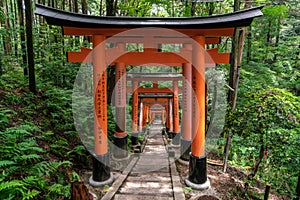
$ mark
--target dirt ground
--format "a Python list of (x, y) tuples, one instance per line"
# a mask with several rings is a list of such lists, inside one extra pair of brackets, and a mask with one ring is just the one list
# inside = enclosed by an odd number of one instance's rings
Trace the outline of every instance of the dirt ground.
[[(228, 166), (227, 173), (223, 173), (223, 168), (221, 160), (208, 160), (207, 171), (208, 177), (211, 183), (211, 188), (205, 192), (201, 192), (193, 190), (185, 186), (184, 191), (186, 199), (195, 200), (213, 200), (217, 199), (228, 200), (254, 199), (263, 199), (265, 187), (262, 183), (257, 180), (253, 181), (255, 186), (249, 186), (248, 190), (245, 190), (245, 184), (244, 179), (246, 181), (247, 173), (241, 170), (231, 166)], [(188, 175), (189, 170), (187, 165), (177, 161), (176, 162), (177, 169), (181, 178), (181, 184), (185, 185), (184, 181)], [(275, 194), (271, 192), (269, 196), (269, 200), (279, 200), (288, 199)]]

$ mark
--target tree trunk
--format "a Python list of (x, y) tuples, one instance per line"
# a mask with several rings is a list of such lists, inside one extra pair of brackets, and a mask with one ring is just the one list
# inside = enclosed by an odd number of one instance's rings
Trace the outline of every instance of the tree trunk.
[(17, 58), (18, 56), (18, 51), (17, 36), (18, 36), (17, 27), (15, 21), (14, 21), (17, 17), (18, 16), (17, 11), (16, 5), (14, 1), (9, 2), (11, 3), (11, 11), (9, 12), (14, 13), (14, 19), (11, 19), (12, 28), (12, 32), (13, 46), (13, 52), (15, 57)]
[(93, 197), (89, 192), (88, 188), (82, 183), (84, 182), (73, 182), (71, 185), (71, 189), (70, 187), (71, 193), (70, 191), (71, 195), (71, 200), (88, 200), (93, 199)]
[(100, 0), (100, 4), (99, 15), (102, 16), (103, 14), (103, 2), (104, 1)]
[[(115, 66), (109, 66), (107, 69), (107, 81), (108, 79), (107, 86), (107, 103), (110, 104), (112, 104), (111, 103), (113, 92), (115, 85), (115, 78), (114, 73), (115, 75)], [(106, 0), (106, 15), (109, 16), (115, 16), (116, 12), (115, 11), (114, 5), (115, 6), (114, 0)]]
[[(6, 18), (5, 21), (5, 28), (7, 31), (7, 35), (9, 36), (3, 36), (4, 44), (5, 55), (11, 55), (12, 46), (11, 43), (12, 42), (11, 39), (11, 30), (9, 18)], [(9, 15), (8, 9), (8, 5), (6, 0), (3, 3), (3, 7), (4, 15), (7, 16)]]
[(300, 173), (299, 171), (298, 178), (298, 182), (296, 188), (296, 193), (299, 200), (300, 197)]
[(269, 20), (268, 27), (268, 31), (267, 29), (268, 33), (267, 31), (266, 42), (265, 46), (266, 48), (265, 53), (263, 59), (264, 63), (266, 63), (266, 58), (267, 60), (266, 54), (267, 56), (269, 49), (270, 44), (271, 46), (271, 37), (270, 33), (271, 33), (272, 22), (270, 21)]
[(116, 12), (115, 14), (115, 8), (114, 7), (115, 3), (114, 5), (114, 0), (106, 0), (106, 15), (109, 16), (115, 16)]
[[(275, 44), (275, 48), (276, 50), (279, 45), (280, 30), (280, 28), (281, 20), (279, 16), (277, 23), (276, 31)], [(274, 59), (273, 58), (273, 63), (275, 63), (277, 59), (277, 56), (278, 52), (275, 52)]]
[(82, 12), (83, 14), (87, 14), (88, 12), (88, 4), (87, 0), (81, 0), (82, 8)]
[(248, 29), (247, 40), (247, 64), (251, 61), (251, 57), (252, 43), (252, 26), (250, 25)]
[(22, 0), (17, 0), (18, 6), (18, 17), (20, 29), (20, 36), (21, 50), (22, 60), (22, 64), (21, 64), (23, 68), (24, 75), (28, 75), (27, 62), (26, 44), (24, 24), (24, 16)]
[[(78, 5), (78, 1), (76, 0), (74, 0), (74, 11), (75, 13), (79, 13)], [(87, 9), (86, 8), (86, 10), (87, 10)], [(86, 13), (85, 12), (85, 14), (86, 14)]]
[(191, 16), (195, 16), (196, 6), (196, 1), (192, 1), (191, 6)]
[[(235, 34), (232, 39), (232, 51), (230, 60), (230, 64), (229, 85), (230, 87), (236, 89), (233, 91), (229, 90), (228, 93), (228, 101), (233, 109), (234, 109), (236, 99), (237, 89), (238, 85), (236, 83), (238, 80), (238, 76), (237, 72), (238, 68), (241, 64), (242, 58), (242, 54), (244, 46), (245, 28), (241, 28), (243, 29), (237, 29), (235, 30)], [(240, 4), (239, 0), (235, 0), (234, 3), (234, 11), (238, 11), (235, 9), (239, 9)], [(250, 7), (252, 2), (251, 0), (247, 0), (245, 5), (245, 9)]]
[(26, 30), (27, 48), (27, 57), (29, 73), (29, 90), (35, 94), (36, 94), (35, 72), (34, 67), (34, 56), (33, 45), (32, 26), (33, 21), (32, 18), (32, 4), (31, 0), (25, 0), (25, 6), (26, 24)]
[[(229, 83), (228, 85), (232, 88), (234, 88), (235, 83), (235, 79), (237, 67), (237, 63), (238, 45), (238, 29), (236, 28), (234, 36), (232, 38), (232, 47), (230, 61), (230, 66), (229, 79)], [(233, 99), (234, 95), (234, 91), (229, 90), (228, 93), (228, 101), (232, 108)], [(234, 0), (234, 11), (238, 11), (239, 9), (240, 4), (239, 0)]]
[(72, 7), (73, 3), (73, 0), (69, 0), (69, 10), (70, 12), (74, 12), (73, 5)]
[(259, 166), (264, 156), (264, 150), (265, 150), (263, 145), (261, 145), (260, 150), (259, 156), (254, 166), (253, 165), (253, 169), (252, 171), (248, 176), (248, 180), (252, 179), (256, 174), (259, 168)]

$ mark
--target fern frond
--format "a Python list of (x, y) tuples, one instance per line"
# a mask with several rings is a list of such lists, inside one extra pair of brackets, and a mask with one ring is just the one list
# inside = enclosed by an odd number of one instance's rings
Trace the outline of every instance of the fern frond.
[(34, 154), (31, 154), (27, 155), (22, 155), (17, 158), (18, 159), (20, 159), (20, 161), (32, 160), (36, 161), (40, 159), (42, 157), (40, 155)]
[(23, 187), (24, 186), (22, 182), (18, 180), (13, 180), (11, 181), (7, 181), (0, 183), (0, 191), (4, 191), (13, 190), (17, 188)]
[(62, 166), (67, 167), (73, 166), (71, 165), (73, 164), (69, 161), (60, 161), (58, 162), (50, 162), (51, 166), (57, 170), (58, 168)]
[(8, 168), (4, 169), (2, 173), (3, 177), (6, 177), (12, 174), (16, 171), (20, 169), (20, 166), (19, 166), (13, 165), (15, 166), (6, 167)]
[(30, 169), (30, 173), (33, 174), (43, 174), (48, 176), (49, 175), (52, 173), (52, 169), (49, 167), (49, 163), (45, 161), (41, 161), (43, 162), (40, 162), (36, 164)]
[(23, 177), (22, 182), (23, 182), (28, 185), (32, 185), (36, 183), (38, 179), (36, 176), (28, 176), (24, 178)]
[(0, 163), (0, 168), (6, 167), (12, 165), (16, 164), (15, 163), (14, 161), (8, 160), (1, 160)]
[(22, 200), (32, 199), (40, 194), (40, 191), (38, 191), (34, 189), (33, 190), (29, 190), (28, 189), (27, 194), (23, 195), (23, 196)]

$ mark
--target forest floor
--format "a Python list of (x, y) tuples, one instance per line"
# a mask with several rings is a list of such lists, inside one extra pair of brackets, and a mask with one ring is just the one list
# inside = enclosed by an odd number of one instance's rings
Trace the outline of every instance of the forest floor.
[[(207, 167), (207, 173), (211, 184), (211, 188), (206, 191), (197, 191), (187, 187), (184, 187), (184, 191), (186, 199), (197, 200), (213, 200), (217, 199), (228, 200), (254, 199), (255, 200), (263, 199), (264, 195), (265, 185), (261, 182), (257, 180), (253, 180), (246, 191), (245, 186), (247, 177), (247, 173), (244, 171), (235, 167), (228, 165), (226, 173), (223, 172), (223, 167), (221, 164), (223, 161), (211, 155), (208, 155), (208, 159), (209, 158), (213, 157), (213, 162), (209, 159)], [(189, 170), (187, 163), (181, 162), (176, 161), (177, 169), (181, 178), (182, 185), (185, 185), (184, 180), (188, 176)], [(289, 199), (283, 197), (276, 194), (271, 191), (269, 196), (269, 200), (278, 200)], [(213, 198), (213, 196), (217, 198)]]

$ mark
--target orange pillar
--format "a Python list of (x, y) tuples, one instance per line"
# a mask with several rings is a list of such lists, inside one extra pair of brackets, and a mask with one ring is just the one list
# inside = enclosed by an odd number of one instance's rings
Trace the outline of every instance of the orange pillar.
[(138, 143), (138, 89), (138, 83), (137, 81), (133, 81), (133, 90), (132, 105), (132, 135), (131, 142), (132, 140), (132, 145), (137, 145)]
[(150, 118), (151, 124), (154, 120), (155, 118), (155, 114), (151, 109), (150, 112), (151, 120)]
[(141, 97), (140, 102), (140, 108), (139, 123), (139, 132), (142, 133), (143, 133), (143, 129), (142, 131), (143, 125), (143, 121), (144, 109), (143, 100)]
[(143, 105), (143, 119), (142, 124), (143, 132), (145, 132), (146, 125), (148, 121), (148, 109), (149, 109), (148, 105)]
[(180, 127), (179, 122), (180, 124), (179, 115), (179, 107), (178, 90), (178, 81), (173, 81), (173, 104), (174, 112), (173, 110), (174, 122), (173, 138), (172, 143), (174, 145), (179, 145), (180, 143)]
[(162, 118), (161, 116), (162, 124), (164, 124), (165, 119), (164, 114), (164, 110), (161, 111), (161, 114)]
[[(192, 90), (191, 86), (192, 82), (192, 67), (191, 63), (187, 63), (183, 64), (183, 77), (184, 75), (185, 79), (183, 82), (183, 88), (182, 109), (182, 115), (181, 142), (181, 159), (185, 160), (189, 160), (189, 154), (191, 150), (192, 127)], [(188, 46), (190, 51), (191, 49), (191, 44), (190, 46), (185, 45), (186, 49)]]
[(94, 147), (95, 153), (93, 161), (93, 173), (89, 181), (91, 185), (96, 187), (105, 185), (113, 181), (113, 177), (110, 172), (109, 163), (108, 142), (107, 133), (107, 105), (106, 82), (106, 74), (105, 51), (105, 36), (101, 35), (93, 35), (93, 74), (94, 96)]
[(207, 179), (206, 159), (205, 150), (205, 48), (205, 36), (195, 36), (195, 41), (196, 41), (193, 45), (193, 59), (192, 80), (192, 84), (195, 95), (193, 97), (192, 122), (192, 141), (189, 168), (189, 176), (186, 180), (186, 184), (196, 189), (207, 189), (210, 185), (209, 179)]
[(169, 122), (169, 126), (168, 137), (172, 139), (173, 133), (173, 105), (171, 97), (168, 101), (168, 112)]
[(169, 105), (167, 105), (165, 106), (166, 114), (166, 123), (165, 121), (166, 130), (167, 134), (169, 131), (169, 126), (170, 128), (169, 121)]
[[(115, 89), (115, 95), (116, 117), (116, 131), (114, 137), (114, 142), (116, 147), (113, 152), (114, 152), (113, 156), (117, 159), (121, 159), (128, 158), (127, 144), (126, 123), (126, 67), (124, 63), (117, 63), (116, 66), (116, 70), (115, 75), (116, 73), (115, 82), (116, 80)], [(119, 47), (123, 49), (125, 48), (125, 44), (118, 44)]]

